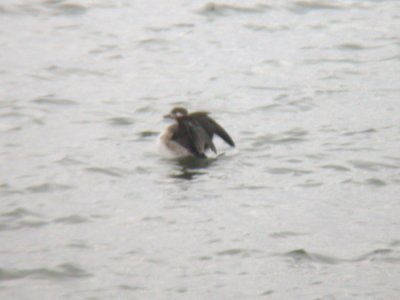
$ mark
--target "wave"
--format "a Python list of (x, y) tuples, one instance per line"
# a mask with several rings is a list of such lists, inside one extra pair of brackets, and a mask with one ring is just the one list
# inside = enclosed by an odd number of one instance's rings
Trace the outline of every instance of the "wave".
[(92, 275), (81, 268), (73, 264), (66, 263), (58, 266), (54, 268), (46, 268), (24, 269), (8, 269), (0, 268), (0, 281), (5, 281), (22, 279), (27, 277), (31, 278), (56, 280), (75, 279), (79, 278), (88, 277)]
[(383, 248), (385, 249), (377, 249), (362, 255), (350, 259), (334, 257), (332, 256), (309, 252), (304, 249), (298, 249), (279, 255), (288, 258), (297, 263), (312, 263), (329, 264), (352, 263), (369, 262), (373, 261), (391, 263), (400, 263), (400, 255), (395, 250), (389, 249)]
[(268, 10), (272, 7), (264, 4), (256, 4), (252, 6), (247, 6), (215, 3), (212, 2), (207, 4), (198, 11), (200, 14), (208, 16), (223, 16), (235, 14), (240, 14), (247, 13), (245, 14), (253, 13), (251, 14), (258, 13), (262, 13)]

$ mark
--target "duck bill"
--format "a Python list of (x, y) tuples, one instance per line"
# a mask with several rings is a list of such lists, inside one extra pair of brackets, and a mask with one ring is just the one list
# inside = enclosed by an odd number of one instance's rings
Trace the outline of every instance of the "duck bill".
[(165, 119), (174, 119), (174, 116), (171, 114), (167, 114), (162, 117)]

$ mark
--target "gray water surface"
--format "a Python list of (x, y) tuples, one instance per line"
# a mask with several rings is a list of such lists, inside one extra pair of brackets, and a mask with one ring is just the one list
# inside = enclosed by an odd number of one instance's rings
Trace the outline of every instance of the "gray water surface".
[[(400, 1), (315, 0), (305, 1), (153, 1), (103, 0), (81, 1), (5, 0), (0, 5), (0, 299), (398, 299), (400, 290)], [(217, 140), (217, 147), (223, 155), (217, 159), (176, 161), (160, 157), (155, 146), (156, 137), (166, 124), (161, 117), (177, 104), (192, 110), (206, 110), (227, 129), (237, 144), (234, 150)]]

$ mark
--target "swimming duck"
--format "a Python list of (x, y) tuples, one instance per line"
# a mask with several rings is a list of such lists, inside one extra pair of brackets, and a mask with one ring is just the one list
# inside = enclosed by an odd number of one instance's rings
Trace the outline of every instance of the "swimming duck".
[(233, 147), (235, 146), (234, 142), (227, 132), (214, 120), (209, 116), (207, 112), (193, 112), (189, 114), (185, 108), (181, 107), (177, 107), (172, 109), (170, 113), (163, 117), (176, 121), (172, 125), (168, 126), (159, 136), (158, 143), (163, 152), (175, 157), (192, 156), (203, 158), (207, 157), (205, 153), (210, 148), (214, 153), (218, 153), (212, 140), (214, 135), (215, 134), (222, 138), (226, 143)]

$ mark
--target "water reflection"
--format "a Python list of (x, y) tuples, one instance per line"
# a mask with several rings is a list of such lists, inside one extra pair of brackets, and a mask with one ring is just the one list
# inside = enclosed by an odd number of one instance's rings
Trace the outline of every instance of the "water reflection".
[(173, 174), (169, 177), (181, 179), (190, 180), (194, 179), (199, 176), (207, 173), (206, 170), (209, 167), (216, 161), (216, 158), (206, 158), (208, 159), (193, 157), (187, 157), (183, 158), (179, 158), (173, 162), (176, 162), (179, 169), (178, 173)]

